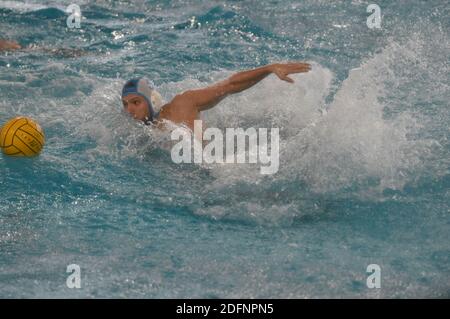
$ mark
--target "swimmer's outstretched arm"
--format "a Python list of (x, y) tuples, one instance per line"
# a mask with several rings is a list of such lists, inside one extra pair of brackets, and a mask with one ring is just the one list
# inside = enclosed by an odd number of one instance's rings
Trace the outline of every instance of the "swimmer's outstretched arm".
[(0, 51), (13, 50), (17, 50), (23, 48), (17, 42), (13, 41), (6, 40), (0, 39)]
[(187, 91), (175, 97), (173, 102), (191, 106), (195, 108), (200, 112), (211, 108), (218, 104), (221, 100), (230, 94), (233, 94), (241, 92), (251, 87), (272, 73), (276, 74), (280, 79), (291, 83), (295, 82), (288, 76), (290, 74), (307, 72), (311, 69), (311, 65), (307, 63), (276, 63), (257, 68), (252, 70), (244, 71), (235, 74), (225, 80), (205, 88)]
[(81, 56), (86, 55), (86, 52), (80, 49), (63, 48), (49, 49), (41, 47), (35, 45), (31, 45), (25, 48), (15, 41), (0, 39), (0, 52), (3, 51), (21, 50), (34, 51), (42, 52), (62, 57), (68, 57), (68, 58)]

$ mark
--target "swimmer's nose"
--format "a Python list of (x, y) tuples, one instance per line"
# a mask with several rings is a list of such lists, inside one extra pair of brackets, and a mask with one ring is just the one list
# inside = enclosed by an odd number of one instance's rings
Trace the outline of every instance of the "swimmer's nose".
[(129, 104), (128, 106), (124, 107), (125, 111), (131, 114), (133, 113), (133, 110), (130, 106)]

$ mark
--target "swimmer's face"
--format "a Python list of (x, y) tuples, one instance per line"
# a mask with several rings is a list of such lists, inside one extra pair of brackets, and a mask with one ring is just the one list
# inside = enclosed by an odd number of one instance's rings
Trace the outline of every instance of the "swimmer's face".
[(122, 100), (125, 111), (138, 120), (144, 121), (149, 117), (148, 110), (148, 106), (147, 102), (142, 96), (135, 94), (130, 94), (126, 96), (122, 98)]

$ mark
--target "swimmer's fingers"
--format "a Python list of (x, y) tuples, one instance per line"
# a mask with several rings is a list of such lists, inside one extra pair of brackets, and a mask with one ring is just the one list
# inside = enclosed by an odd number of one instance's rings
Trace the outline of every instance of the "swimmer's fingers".
[(272, 72), (276, 74), (281, 80), (291, 83), (294, 83), (294, 80), (292, 78), (288, 77), (289, 74), (300, 73), (309, 72), (307, 71), (311, 70), (311, 65), (306, 63), (286, 63), (282, 64), (274, 64), (272, 68)]
[(307, 72), (311, 70), (311, 65), (307, 63), (289, 63), (285, 65), (289, 68), (290, 73), (300, 73)]
[(273, 68), (273, 73), (277, 75), (279, 79), (290, 83), (294, 83), (294, 81), (292, 78), (288, 77), (289, 72), (285, 68), (277, 66)]
[(287, 76), (280, 77), (281, 80), (282, 78), (282, 80), (290, 83), (294, 83), (294, 80), (286, 75)]

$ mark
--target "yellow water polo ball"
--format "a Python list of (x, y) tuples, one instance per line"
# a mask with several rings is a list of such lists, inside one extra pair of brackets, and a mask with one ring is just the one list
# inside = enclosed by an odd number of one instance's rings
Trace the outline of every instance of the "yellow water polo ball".
[(2, 128), (0, 134), (0, 146), (4, 154), (14, 156), (34, 156), (39, 154), (43, 147), (45, 142), (45, 137), (42, 128), (33, 119), (26, 117), (17, 117), (8, 121)]

